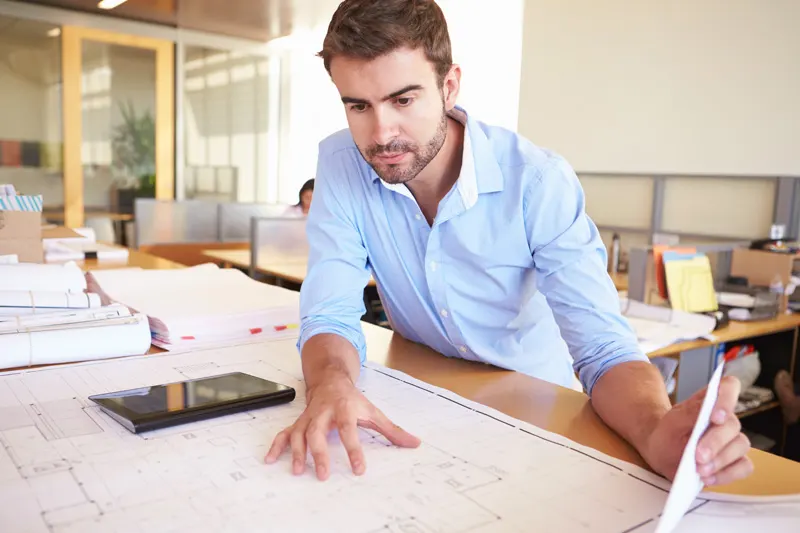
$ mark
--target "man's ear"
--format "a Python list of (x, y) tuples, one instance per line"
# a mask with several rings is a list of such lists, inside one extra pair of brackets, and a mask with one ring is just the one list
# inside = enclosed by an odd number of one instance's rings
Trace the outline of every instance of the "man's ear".
[(445, 108), (448, 111), (452, 110), (456, 104), (457, 98), (460, 88), (461, 70), (459, 65), (453, 64), (444, 79), (442, 90)]

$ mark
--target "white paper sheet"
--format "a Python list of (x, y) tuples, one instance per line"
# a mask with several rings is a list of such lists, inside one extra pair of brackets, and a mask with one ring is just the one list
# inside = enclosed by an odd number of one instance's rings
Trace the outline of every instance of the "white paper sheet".
[(0, 264), (0, 291), (28, 291), (83, 292), (86, 288), (86, 280), (82, 271), (75, 263), (59, 264), (18, 263), (20, 264)]
[(176, 270), (158, 270), (126, 269), (91, 271), (88, 277), (90, 290), (100, 292), (107, 301), (118, 302), (148, 315), (156, 342), (168, 349), (177, 346), (194, 346), (241, 340), (256, 340), (262, 337), (285, 336), (289, 330), (296, 329), (299, 323), (299, 293), (258, 282), (235, 269), (219, 269), (216, 265), (207, 264), (191, 268)]
[(43, 327), (27, 333), (0, 333), (0, 368), (12, 368), (36, 365), (66, 363), (145, 354), (150, 349), (150, 333), (146, 316), (139, 314), (126, 317), (108, 319), (102, 322), (62, 325), (55, 329)]
[(16, 254), (7, 254), (5, 255), (0, 255), (0, 264), (15, 264), (19, 263), (18, 255)]
[(112, 246), (100, 243), (87, 239), (71, 239), (67, 241), (59, 240), (45, 244), (45, 257), (47, 261), (57, 261), (80, 260), (86, 258), (87, 254), (94, 254), (98, 260), (124, 260), (129, 256), (129, 252), (127, 248), (116, 246)]
[(709, 316), (645, 304), (634, 300), (621, 299), (620, 304), (622, 313), (636, 333), (641, 348), (646, 354), (677, 342), (696, 339), (702, 337), (709, 338), (713, 331), (716, 324), (715, 319)]
[(59, 308), (70, 309), (91, 308), (100, 306), (100, 298), (98, 294), (48, 291), (18, 291), (0, 290), (0, 313), (6, 308), (22, 308), (22, 314), (28, 308)]
[(682, 455), (663, 514), (656, 529), (656, 533), (668, 533), (672, 532), (690, 507), (697, 496), (702, 490), (704, 485), (697, 471), (696, 452), (698, 442), (708, 427), (713, 409), (718, 396), (719, 387), (723, 372), (724, 364), (720, 364), (712, 376), (695, 425)]
[(127, 307), (117, 304), (113, 305), (96, 308), (80, 309), (52, 310), (48, 313), (33, 315), (9, 316), (0, 316), (0, 334), (21, 332), (44, 328), (52, 328), (72, 326), (89, 323), (93, 323), (114, 318), (132, 317), (132, 313)]
[[(311, 457), (305, 476), (291, 476), (290, 455), (284, 455), (276, 465), (264, 466), (263, 458), (274, 435), (295, 420), (305, 407), (301, 365), (293, 339), (189, 353), (157, 355), (0, 375), (0, 490), (4, 495), (0, 524), (1, 531), (113, 531), (133, 526), (153, 531), (259, 531), (349, 533), (488, 533), (546, 531), (640, 532), (655, 524), (667, 498), (668, 483), (646, 471), (379, 365), (367, 364), (357, 385), (388, 417), (423, 440), (421, 448), (397, 449), (369, 430), (359, 430), (368, 466), (360, 478), (351, 474), (346, 454), (334, 435), (331, 439), (331, 477), (323, 484), (315, 479)], [(87, 400), (90, 395), (233, 372), (238, 370), (295, 387), (298, 397), (292, 403), (138, 435), (131, 434)], [(723, 531), (735, 517), (726, 512), (714, 519), (715, 531)], [(787, 510), (800, 508), (797, 501), (784, 503)], [(782, 533), (793, 530), (780, 527), (769, 532)]]

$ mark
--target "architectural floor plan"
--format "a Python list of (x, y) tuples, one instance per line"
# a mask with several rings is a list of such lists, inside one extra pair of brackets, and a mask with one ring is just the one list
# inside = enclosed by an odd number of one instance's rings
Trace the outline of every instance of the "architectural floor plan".
[[(395, 449), (379, 435), (362, 429), (368, 471), (361, 477), (352, 476), (344, 449), (331, 436), (332, 474), (328, 482), (317, 481), (310, 467), (304, 476), (292, 476), (288, 453), (276, 465), (266, 466), (262, 460), (275, 434), (295, 420), (305, 406), (300, 362), (292, 341), (279, 341), (188, 353), (151, 356), (0, 374), (0, 532), (59, 532), (247, 531), (381, 533), (487, 533), (547, 531), (651, 532), (666, 501), (668, 484), (648, 472), (384, 367), (367, 366), (358, 385), (393, 421), (423, 439), (420, 449)], [(128, 432), (87, 399), (89, 395), (220, 374), (238, 370), (297, 388), (297, 398), (293, 403), (137, 435)], [(708, 517), (727, 513), (725, 504), (698, 499), (694, 508), (703, 531)], [(799, 505), (788, 503), (781, 508), (784, 515), (797, 516)]]

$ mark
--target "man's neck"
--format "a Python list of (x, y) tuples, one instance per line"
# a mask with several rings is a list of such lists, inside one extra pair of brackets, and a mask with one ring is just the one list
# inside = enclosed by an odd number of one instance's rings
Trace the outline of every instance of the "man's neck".
[(447, 117), (447, 133), (444, 144), (439, 152), (422, 171), (412, 180), (407, 185), (423, 212), (430, 225), (437, 213), (439, 203), (450, 190), (459, 177), (462, 164), (465, 126), (453, 118)]

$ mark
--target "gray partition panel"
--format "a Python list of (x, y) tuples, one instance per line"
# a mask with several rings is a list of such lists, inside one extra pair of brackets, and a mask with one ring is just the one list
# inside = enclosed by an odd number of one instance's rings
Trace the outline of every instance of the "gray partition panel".
[(146, 199), (142, 198), (135, 201), (135, 229), (137, 246), (159, 244), (202, 242), (217, 242), (219, 226), (218, 217), (218, 203), (199, 200), (186, 200), (182, 201)]
[(278, 262), (308, 262), (309, 248), (306, 233), (306, 218), (255, 217), (251, 220), (251, 261), (250, 272), (251, 276), (256, 276), (255, 268), (257, 264), (271, 261)]
[(270, 204), (242, 203), (225, 203), (219, 205), (219, 239), (223, 242), (246, 242), (250, 240), (251, 234), (251, 219), (254, 217), (279, 217), (286, 209), (286, 205)]

